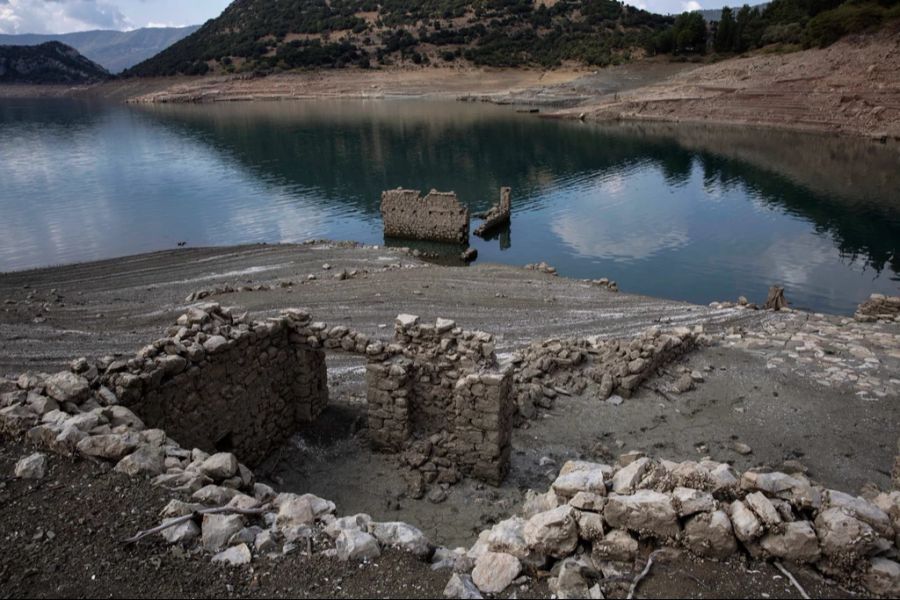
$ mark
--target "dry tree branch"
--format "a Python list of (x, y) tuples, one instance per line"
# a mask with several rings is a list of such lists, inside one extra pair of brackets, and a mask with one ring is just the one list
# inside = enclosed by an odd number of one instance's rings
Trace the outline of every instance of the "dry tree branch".
[(211, 514), (235, 514), (255, 516), (261, 515), (268, 511), (268, 505), (259, 508), (247, 509), (236, 507), (225, 506), (199, 510), (177, 518), (153, 528), (139, 532), (135, 535), (122, 541), (127, 544), (135, 543), (144, 538), (181, 524), (191, 520), (198, 519), (204, 515)]
[(633, 581), (627, 597), (628, 600), (632, 600), (638, 586), (641, 582), (649, 573), (654, 563), (654, 558), (664, 550), (660, 549), (653, 552), (649, 555), (647, 564), (643, 570)]
[(775, 561), (774, 564), (778, 569), (780, 571), (785, 575), (800, 594), (803, 599), (809, 600), (811, 596), (809, 596), (801, 585), (791, 573), (784, 567), (780, 561)]

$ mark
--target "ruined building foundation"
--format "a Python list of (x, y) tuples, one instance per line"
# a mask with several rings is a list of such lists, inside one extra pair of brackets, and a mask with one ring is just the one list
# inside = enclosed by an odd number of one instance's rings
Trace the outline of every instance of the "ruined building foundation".
[(511, 188), (503, 186), (500, 190), (500, 201), (489, 210), (483, 216), (484, 221), (474, 232), (476, 236), (483, 237), (499, 227), (509, 224), (511, 217)]
[(367, 368), (369, 434), (375, 449), (399, 452), (412, 440), (426, 440), (438, 448), (437, 453), (462, 473), (493, 484), (501, 483), (508, 471), (515, 404), (511, 369), (497, 367), (492, 335), (481, 332), (466, 332), (456, 327), (452, 321), (438, 320), (437, 325), (420, 325), (416, 316), (400, 315), (396, 328), (396, 341), (405, 349), (402, 354), (382, 362), (370, 362)]
[(250, 466), (257, 464), (287, 441), (302, 423), (314, 421), (328, 404), (326, 351), (363, 355), (367, 360), (369, 434), (374, 450), (402, 453), (414, 440), (429, 439), (444, 467), (498, 485), (508, 472), (515, 401), (511, 369), (498, 367), (491, 334), (464, 331), (448, 320), (440, 319), (433, 325), (420, 324), (417, 316), (401, 315), (397, 320), (394, 340), (387, 344), (341, 326), (331, 327), (312, 320), (307, 312), (293, 308), (265, 321), (252, 322), (211, 303), (192, 308), (162, 338), (143, 348), (133, 359), (111, 361), (98, 381), (149, 426), (164, 430), (181, 444), (211, 452), (232, 451)]
[(461, 204), (453, 192), (438, 192), (433, 190), (423, 199), (419, 191), (398, 189), (382, 192), (381, 210), (384, 227), (384, 236), (389, 237), (467, 244), (469, 236), (469, 209)]

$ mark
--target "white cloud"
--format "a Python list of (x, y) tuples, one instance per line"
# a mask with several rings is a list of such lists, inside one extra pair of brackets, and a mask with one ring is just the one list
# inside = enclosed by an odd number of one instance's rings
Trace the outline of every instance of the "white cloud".
[(149, 28), (165, 28), (182, 27), (186, 26), (182, 23), (166, 22), (154, 22), (152, 21), (147, 23), (144, 27)]
[(623, 177), (620, 173), (603, 176), (567, 190), (565, 199), (560, 203), (568, 208), (564, 213), (555, 216), (551, 228), (556, 235), (578, 255), (598, 259), (622, 261), (633, 261), (647, 259), (662, 252), (674, 250), (690, 243), (689, 227), (678, 204), (673, 202), (656, 205), (655, 200), (655, 189), (648, 186), (648, 181), (659, 181), (659, 174)]
[(684, 11), (697, 11), (703, 8), (701, 4), (695, 0), (690, 0), (686, 2), (682, 2), (682, 7)]
[(95, 29), (113, 29), (124, 30), (133, 28), (132, 22), (114, 5), (102, 0), (0, 0), (0, 33), (12, 34), (31, 33), (65, 33)]

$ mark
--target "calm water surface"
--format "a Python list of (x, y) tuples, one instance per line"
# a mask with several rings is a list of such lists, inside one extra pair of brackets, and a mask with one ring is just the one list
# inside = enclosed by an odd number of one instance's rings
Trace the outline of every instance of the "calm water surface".
[(872, 292), (898, 293), (900, 283), (900, 154), (894, 146), (855, 140), (735, 128), (663, 125), (604, 126), (548, 121), (489, 105), (412, 101), (262, 103), (201, 106), (133, 107), (53, 100), (0, 100), (0, 272), (171, 248), (183, 240), (192, 246), (264, 242), (296, 242), (314, 238), (352, 239), (381, 245), (380, 192), (391, 187), (454, 190), (476, 212), (496, 202), (500, 185), (513, 187), (514, 214), (511, 228), (488, 242), (472, 237), (481, 260), (519, 264), (546, 260), (571, 277), (616, 279), (626, 291), (704, 303), (743, 296), (762, 301), (770, 284), (781, 283), (796, 306), (846, 314)]

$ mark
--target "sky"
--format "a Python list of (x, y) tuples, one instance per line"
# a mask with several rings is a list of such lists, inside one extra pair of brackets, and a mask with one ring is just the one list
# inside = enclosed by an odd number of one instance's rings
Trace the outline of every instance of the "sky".
[[(97, 29), (127, 30), (144, 27), (177, 26), (200, 24), (219, 15), (231, 0), (0, 0), (0, 33), (12, 34), (21, 33), (64, 33)], [(675, 13), (703, 8), (718, 8), (725, 4), (727, 0), (629, 0), (629, 4), (659, 13)]]

